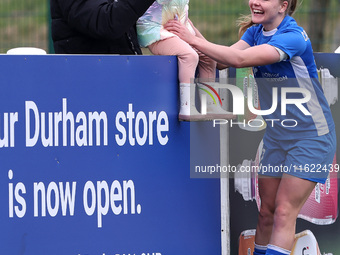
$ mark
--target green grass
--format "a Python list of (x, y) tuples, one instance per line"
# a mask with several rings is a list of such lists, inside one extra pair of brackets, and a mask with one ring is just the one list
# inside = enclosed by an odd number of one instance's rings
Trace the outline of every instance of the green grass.
[[(230, 45), (238, 40), (238, 28), (235, 23), (239, 16), (249, 14), (248, 0), (191, 0), (190, 5), (189, 16), (195, 25), (208, 40), (221, 44)], [(312, 0), (303, 0), (298, 7), (294, 16), (299, 25), (303, 26), (309, 35), (314, 25), (313, 16), (321, 12), (325, 12), (327, 19), (325, 25), (325, 39), (322, 43), (321, 51), (326, 52), (331, 52), (335, 50), (340, 43), (340, 38), (338, 38), (339, 31), (336, 27), (340, 25), (340, 1), (336, 0), (331, 0), (330, 7), (327, 9), (321, 9), (313, 10)], [(315, 43), (319, 38), (315, 37), (314, 40)]]
[(4, 53), (10, 48), (26, 46), (42, 48), (47, 50), (48, 46), (48, 4), (47, 0), (2, 0), (0, 3), (0, 53)]
[[(48, 15), (48, 0), (0, 0), (0, 53), (4, 53), (10, 48), (22, 46), (29, 46), (42, 48), (48, 50), (49, 41), (48, 36), (49, 32)], [(230, 45), (238, 40), (238, 28), (235, 23), (240, 14), (249, 14), (248, 0), (191, 0), (190, 5), (189, 16), (196, 26), (208, 40), (221, 44)], [(327, 52), (334, 50), (340, 44), (339, 31), (336, 27), (340, 25), (340, 4), (339, 0), (331, 0), (331, 4), (329, 10), (321, 9), (316, 10), (318, 12), (327, 12), (327, 20), (325, 26), (326, 39), (323, 43), (322, 47), (322, 51)], [(303, 26), (308, 34), (312, 24), (310, 19), (310, 15), (315, 15), (315, 10), (312, 12), (311, 0), (303, 0), (294, 17), (296, 18), (299, 24)]]

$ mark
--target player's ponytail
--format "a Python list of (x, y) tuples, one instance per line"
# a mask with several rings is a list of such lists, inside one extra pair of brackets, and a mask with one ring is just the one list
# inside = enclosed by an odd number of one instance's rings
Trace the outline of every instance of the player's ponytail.
[(288, 0), (288, 6), (286, 12), (287, 15), (292, 16), (295, 11), (297, 7), (297, 4), (298, 0)]
[(240, 39), (242, 36), (248, 28), (254, 25), (253, 21), (252, 23), (252, 19), (251, 15), (242, 15), (237, 21), (237, 25), (239, 26), (239, 30), (238, 35)]

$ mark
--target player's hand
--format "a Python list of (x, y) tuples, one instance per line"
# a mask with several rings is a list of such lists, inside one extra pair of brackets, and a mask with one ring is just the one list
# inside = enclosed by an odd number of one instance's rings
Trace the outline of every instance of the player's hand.
[(194, 25), (190, 19), (188, 19), (188, 21), (193, 29), (195, 33), (196, 36), (200, 38), (205, 39), (204, 37), (200, 32)]
[(164, 28), (170, 32), (171, 32), (179, 37), (183, 40), (190, 44), (192, 44), (192, 43), (195, 38), (196, 37), (192, 34), (191, 33), (186, 26), (182, 24), (178, 21), (174, 19), (173, 20), (169, 20), (164, 26)]

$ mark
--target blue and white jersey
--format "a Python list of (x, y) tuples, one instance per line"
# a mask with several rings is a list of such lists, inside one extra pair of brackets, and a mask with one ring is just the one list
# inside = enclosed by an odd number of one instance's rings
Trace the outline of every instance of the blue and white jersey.
[[(279, 26), (275, 29), (271, 31), (264, 31), (262, 25), (255, 25), (249, 28), (241, 38), (251, 46), (266, 44), (272, 45), (287, 54), (287, 59), (270, 65), (253, 67), (253, 70), (258, 86), (261, 110), (266, 110), (272, 108), (273, 98), (273, 88), (278, 88), (278, 101), (276, 110), (271, 114), (261, 116), (267, 121), (267, 135), (283, 140), (320, 136), (326, 134), (334, 129), (334, 124), (329, 107), (318, 79), (317, 69), (315, 63), (311, 43), (305, 31), (297, 25), (296, 21), (290, 16), (286, 16)], [(288, 88), (300, 88), (307, 89), (311, 95), (311, 99), (307, 102), (302, 104), (311, 115), (306, 115), (294, 104), (286, 104), (286, 115), (281, 114), (281, 89), (285, 87)], [(305, 96), (301, 93), (287, 93), (285, 98), (294, 99), (302, 98)]]

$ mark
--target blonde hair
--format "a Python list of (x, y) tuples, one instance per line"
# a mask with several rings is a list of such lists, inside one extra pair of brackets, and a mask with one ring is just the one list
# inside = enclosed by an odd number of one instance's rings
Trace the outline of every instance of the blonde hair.
[[(255, 24), (252, 21), (251, 15), (241, 15), (239, 19), (237, 21), (237, 26), (239, 26), (239, 30), (238, 35), (240, 39), (244, 33), (247, 29)], [(292, 16), (296, 9), (298, 0), (279, 0), (283, 3), (285, 1), (289, 2), (286, 10), (286, 15)]]

